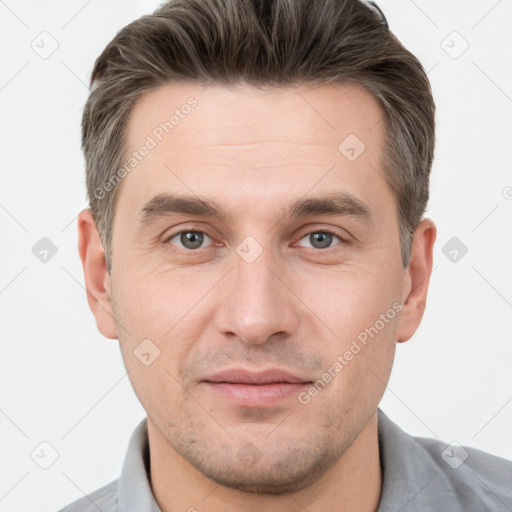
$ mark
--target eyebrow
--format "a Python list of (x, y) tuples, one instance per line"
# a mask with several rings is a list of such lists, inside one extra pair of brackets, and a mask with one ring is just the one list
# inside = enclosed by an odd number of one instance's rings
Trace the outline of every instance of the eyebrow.
[[(320, 215), (339, 216), (351, 216), (371, 224), (375, 223), (375, 215), (368, 205), (348, 192), (336, 192), (318, 197), (301, 199), (284, 206), (279, 214), (272, 219), (277, 223), (283, 218), (302, 218)], [(214, 200), (192, 196), (167, 193), (161, 193), (149, 200), (139, 211), (139, 221), (141, 225), (146, 226), (161, 218), (179, 214), (210, 218), (216, 218), (224, 222), (229, 221), (237, 216), (236, 212), (226, 211)]]

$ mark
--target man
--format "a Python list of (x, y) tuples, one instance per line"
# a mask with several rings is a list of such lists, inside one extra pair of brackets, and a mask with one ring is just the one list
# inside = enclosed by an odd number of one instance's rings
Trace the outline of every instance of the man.
[(324, 511), (456, 511), (511, 510), (512, 463), (477, 450), (409, 436), (392, 423), (378, 407), (391, 371), (396, 343), (412, 338), (425, 309), (436, 229), (431, 219), (424, 218), (435, 140), (434, 105), (428, 80), (420, 62), (395, 39), (377, 5), (351, 0), (175, 0), (122, 29), (96, 61), (82, 124), (90, 207), (79, 215), (79, 245), (89, 302), (101, 334), (118, 341), (131, 382), (148, 415), (133, 434), (120, 478), (63, 510), (68, 511)]

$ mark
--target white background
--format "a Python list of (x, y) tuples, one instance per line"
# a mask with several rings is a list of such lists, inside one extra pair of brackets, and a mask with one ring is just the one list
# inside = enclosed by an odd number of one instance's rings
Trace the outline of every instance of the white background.
[[(0, 363), (0, 511), (53, 511), (117, 478), (131, 432), (144, 415), (127, 379), (116, 342), (100, 336), (87, 305), (77, 248), (76, 215), (85, 205), (84, 165), (80, 147), (80, 122), (94, 60), (121, 27), (158, 6), (156, 1), (66, 1), (6, 0), (0, 2), (0, 170), (0, 222), (1, 244), (0, 275), (1, 352)], [(407, 432), (473, 446), (512, 459), (512, 338), (512, 172), (512, 1), (496, 0), (383, 0), (379, 3), (396, 35), (422, 62), (429, 75), (437, 106), (438, 139), (428, 214), (436, 223), (439, 230), (428, 304), (423, 323), (412, 340), (398, 346), (394, 370), (381, 408)], [(44, 440), (58, 451), (58, 460), (47, 471), (40, 468), (29, 455)], [(60, 45), (53, 55), (43, 60), (30, 46), (42, 31), (47, 31)], [(58, 248), (57, 254), (47, 263), (40, 262), (31, 251), (35, 243), (46, 235)], [(468, 253), (455, 264), (444, 255), (441, 248), (455, 235), (468, 247)], [(457, 31), (470, 46), (455, 60), (445, 50), (456, 53), (464, 42), (451, 32)]]

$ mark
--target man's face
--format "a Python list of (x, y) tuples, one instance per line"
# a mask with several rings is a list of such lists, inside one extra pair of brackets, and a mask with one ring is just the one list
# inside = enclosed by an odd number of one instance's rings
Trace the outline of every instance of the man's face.
[[(206, 476), (226, 486), (252, 491), (273, 492), (302, 488), (335, 463), (373, 417), (389, 377), (400, 328), (400, 311), (404, 282), (395, 199), (382, 165), (384, 114), (374, 97), (357, 88), (339, 85), (314, 88), (258, 90), (247, 87), (230, 90), (216, 85), (169, 84), (144, 95), (137, 103), (128, 123), (128, 156), (152, 139), (156, 144), (124, 179), (118, 198), (113, 229), (111, 295), (117, 335), (133, 387), (147, 412), (151, 436), (172, 449)], [(274, 368), (292, 373), (302, 384), (212, 384), (216, 374), (232, 369), (255, 373)], [(219, 216), (174, 212), (166, 194), (215, 203)], [(338, 194), (337, 212), (315, 208), (289, 209), (292, 203), (331, 198)], [(180, 114), (168, 134), (156, 128), (178, 109)], [(198, 102), (191, 108), (182, 108), (192, 96)], [(219, 377), (227, 383), (238, 379)]]

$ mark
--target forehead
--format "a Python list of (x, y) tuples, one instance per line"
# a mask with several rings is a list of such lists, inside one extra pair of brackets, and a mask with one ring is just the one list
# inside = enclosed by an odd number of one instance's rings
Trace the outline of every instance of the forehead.
[[(261, 89), (251, 86), (240, 86), (229, 88), (214, 84), (204, 85), (193, 83), (177, 83), (164, 85), (141, 96), (137, 101), (128, 120), (127, 147), (135, 149), (148, 133), (161, 145), (165, 145), (171, 138), (192, 146), (196, 142), (212, 144), (221, 144), (226, 141), (234, 143), (256, 143), (272, 138), (276, 140), (310, 144), (316, 142), (338, 149), (338, 144), (345, 135), (353, 133), (366, 143), (379, 142), (382, 126), (383, 112), (377, 100), (369, 93), (360, 87), (344, 84), (334, 84), (318, 86), (300, 86)], [(242, 126), (251, 130), (239, 130)]]
[(384, 115), (377, 99), (359, 87), (337, 84), (312, 87), (299, 87), (260, 89), (250, 86), (227, 88), (214, 84), (207, 85), (179, 83), (165, 85), (143, 95), (136, 103), (128, 120), (124, 162), (131, 161), (121, 195), (127, 197), (131, 204), (139, 204), (162, 192), (180, 191), (225, 197), (233, 201), (239, 196), (241, 203), (250, 198), (262, 206), (271, 191), (276, 197), (302, 196), (310, 189), (332, 190), (341, 186), (354, 196), (371, 201), (371, 195), (383, 192), (386, 187), (385, 174), (382, 165)]

